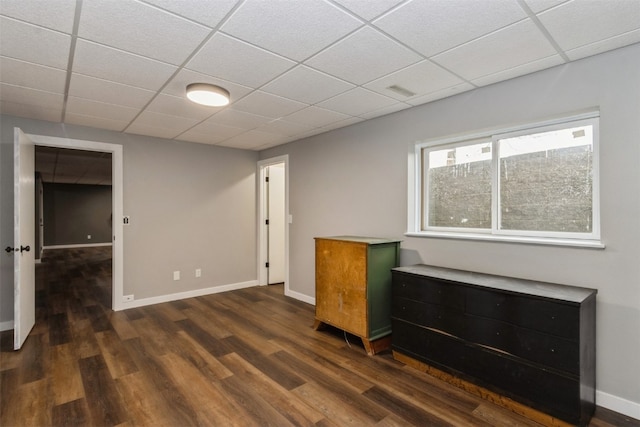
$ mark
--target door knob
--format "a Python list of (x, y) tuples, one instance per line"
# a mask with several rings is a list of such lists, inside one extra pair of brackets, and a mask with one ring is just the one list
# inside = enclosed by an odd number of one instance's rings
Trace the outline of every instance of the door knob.
[(10, 247), (11, 246), (7, 246), (5, 249), (6, 252), (9, 253), (13, 252), (18, 250), (18, 249)]
[[(26, 251), (27, 252), (31, 251), (30, 250), (30, 246), (28, 245), (26, 246), (20, 246), (20, 252)], [(17, 249), (16, 250), (17, 252)]]

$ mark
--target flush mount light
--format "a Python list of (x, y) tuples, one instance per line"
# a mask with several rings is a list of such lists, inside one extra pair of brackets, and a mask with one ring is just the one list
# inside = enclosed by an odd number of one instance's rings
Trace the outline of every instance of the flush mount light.
[(192, 101), (196, 103), (208, 106), (216, 106), (216, 107), (228, 105), (230, 100), (230, 95), (228, 91), (223, 88), (211, 84), (201, 83), (193, 83), (188, 85), (186, 89), (187, 97)]

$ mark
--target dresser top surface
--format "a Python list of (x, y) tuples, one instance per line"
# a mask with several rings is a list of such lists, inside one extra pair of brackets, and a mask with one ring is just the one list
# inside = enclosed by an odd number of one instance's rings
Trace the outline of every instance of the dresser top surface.
[(597, 293), (596, 289), (587, 288), (529, 280), (453, 269), (419, 264), (415, 265), (395, 268), (392, 270), (401, 272), (440, 279), (465, 285), (472, 285), (516, 293), (531, 295), (546, 298), (556, 299), (574, 303), (580, 303)]
[(370, 245), (390, 243), (396, 243), (402, 241), (397, 239), (391, 239), (374, 237), (356, 236), (330, 236), (328, 237), (315, 237), (314, 240), (331, 240), (344, 241), (358, 243), (370, 244)]

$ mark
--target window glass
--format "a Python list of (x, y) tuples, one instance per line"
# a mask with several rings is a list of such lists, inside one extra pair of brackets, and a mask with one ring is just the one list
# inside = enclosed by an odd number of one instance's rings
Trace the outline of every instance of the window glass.
[(523, 135), (511, 138), (499, 139), (500, 177), (500, 230), (527, 230), (590, 233), (593, 229), (592, 212), (592, 198), (593, 130), (592, 126), (580, 126), (546, 132)]
[(428, 156), (428, 226), (435, 227), (449, 227), (491, 229), (491, 142), (478, 143), (437, 150), (429, 151)]

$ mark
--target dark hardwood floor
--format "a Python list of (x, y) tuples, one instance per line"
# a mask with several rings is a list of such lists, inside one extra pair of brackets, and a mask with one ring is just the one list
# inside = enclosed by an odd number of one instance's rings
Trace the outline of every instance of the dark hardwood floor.
[[(332, 329), (320, 332), (313, 331), (314, 307), (283, 296), (282, 285), (246, 289), (116, 312), (111, 311), (111, 258), (110, 247), (46, 251), (43, 263), (37, 266), (37, 323), (21, 351), (13, 352), (11, 330), (0, 335), (0, 426), (194, 426), (312, 426), (533, 426), (537, 424), (395, 361), (388, 352), (372, 357), (367, 356), (359, 340)], [(638, 426), (637, 421), (598, 407), (591, 426)]]

